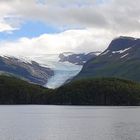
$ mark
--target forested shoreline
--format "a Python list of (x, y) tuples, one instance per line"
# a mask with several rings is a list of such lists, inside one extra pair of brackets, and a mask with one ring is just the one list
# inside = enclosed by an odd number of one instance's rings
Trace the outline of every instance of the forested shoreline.
[(140, 105), (140, 83), (135, 82), (122, 79), (114, 78), (95, 78), (83, 79), (71, 82), (56, 89), (52, 90), (53, 89), (48, 89), (41, 86), (32, 84), (22, 80), (14, 77), (5, 76), (1, 75), (3, 76), (0, 76), (0, 104), (38, 104), (59, 105)]

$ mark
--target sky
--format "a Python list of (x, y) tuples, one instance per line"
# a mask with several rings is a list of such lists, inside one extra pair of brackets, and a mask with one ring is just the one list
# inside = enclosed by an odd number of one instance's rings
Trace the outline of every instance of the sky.
[(103, 51), (107, 48), (112, 39), (121, 36), (131, 36), (139, 38), (140, 34), (140, 10), (139, 6), (140, 4), (140, 0), (134, 0), (136, 1), (128, 0), (0, 0), (0, 54), (11, 55), (26, 56), (34, 54), (35, 55), (40, 54), (68, 52), (82, 53), (84, 52)]

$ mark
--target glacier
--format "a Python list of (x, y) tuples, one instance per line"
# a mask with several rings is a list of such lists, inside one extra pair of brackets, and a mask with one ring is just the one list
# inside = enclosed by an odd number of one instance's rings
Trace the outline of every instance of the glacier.
[(52, 76), (44, 86), (48, 88), (52, 88), (53, 89), (58, 87), (62, 85), (69, 79), (76, 75), (81, 71), (82, 67), (81, 65), (78, 65), (67, 62), (59, 62), (59, 54), (42, 54), (38, 55), (32, 55), (24, 57), (21, 58), (21, 55), (19, 59), (21, 59), (25, 61), (36, 61), (38, 63), (42, 66), (50, 68), (54, 71), (54, 76)]
[(63, 63), (59, 63), (58, 66), (58, 68), (57, 66), (55, 70), (54, 68), (54, 76), (49, 79), (48, 80), (47, 85), (46, 83), (45, 87), (52, 88), (53, 88), (53, 89), (58, 87), (64, 84), (66, 81), (79, 73), (82, 67), (83, 66), (74, 65), (73, 63), (73, 65), (69, 63), (70, 64), (66, 63), (68, 64)]

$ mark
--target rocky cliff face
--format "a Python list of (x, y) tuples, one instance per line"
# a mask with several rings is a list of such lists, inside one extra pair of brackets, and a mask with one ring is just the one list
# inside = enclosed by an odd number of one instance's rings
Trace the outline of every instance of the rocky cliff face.
[(41, 66), (36, 62), (34, 61), (29, 62), (23, 61), (14, 57), (4, 57), (0, 56), (0, 70), (1, 74), (12, 75), (19, 77), (28, 81), (34, 83), (38, 84), (43, 85), (47, 83), (48, 79), (49, 78), (54, 75), (53, 71), (49, 68)]
[(75, 54), (77, 53), (64, 52), (66, 53), (61, 53), (59, 56), (60, 60), (58, 61), (63, 62), (69, 62), (73, 64), (80, 65), (82, 65), (92, 58), (96, 57), (100, 52), (91, 52), (86, 54), (84, 53)]

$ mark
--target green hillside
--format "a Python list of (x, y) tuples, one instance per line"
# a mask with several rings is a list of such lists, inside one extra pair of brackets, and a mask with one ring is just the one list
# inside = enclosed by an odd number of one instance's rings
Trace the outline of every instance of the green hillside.
[(90, 77), (114, 77), (132, 80), (140, 82), (140, 39), (131, 38), (125, 37), (121, 37), (112, 41), (107, 49), (97, 57), (90, 60), (84, 65), (82, 70), (81, 71), (73, 80), (78, 79)]
[[(139, 82), (140, 80), (140, 60), (138, 59), (134, 59), (132, 60), (128, 60), (124, 62), (117, 61), (109, 62), (106, 63), (102, 61), (98, 62), (98, 65), (96, 61), (97, 60), (94, 60), (88, 64), (85, 64), (84, 68), (83, 69), (74, 79), (81, 79), (91, 77), (95, 78), (96, 77), (116, 77), (126, 79), (137, 81)], [(99, 65), (101, 66), (96, 66)], [(106, 64), (103, 64), (104, 63)]]
[(22, 80), (18, 79), (14, 77), (2, 76), (0, 76), (0, 104), (41, 104), (72, 105), (139, 105), (140, 103), (140, 84), (131, 81), (114, 78), (106, 78), (88, 79), (78, 80), (63, 86), (57, 89), (53, 90), (47, 89), (40, 86), (28, 83)]
[[(50, 90), (46, 89), (38, 85), (31, 84), (27, 82), (20, 79), (18, 79), (14, 77), (5, 76), (1, 75), (0, 78), (0, 104), (42, 104), (47, 103), (47, 99), (46, 94), (48, 97)], [(44, 99), (45, 97), (45, 101)]]
[(138, 105), (140, 102), (140, 84), (131, 81), (114, 78), (99, 78), (95, 79), (86, 79), (75, 81), (66, 85), (63, 86), (56, 90), (54, 94), (53, 95), (54, 97), (52, 103), (60, 104), (64, 104), (83, 105)]

